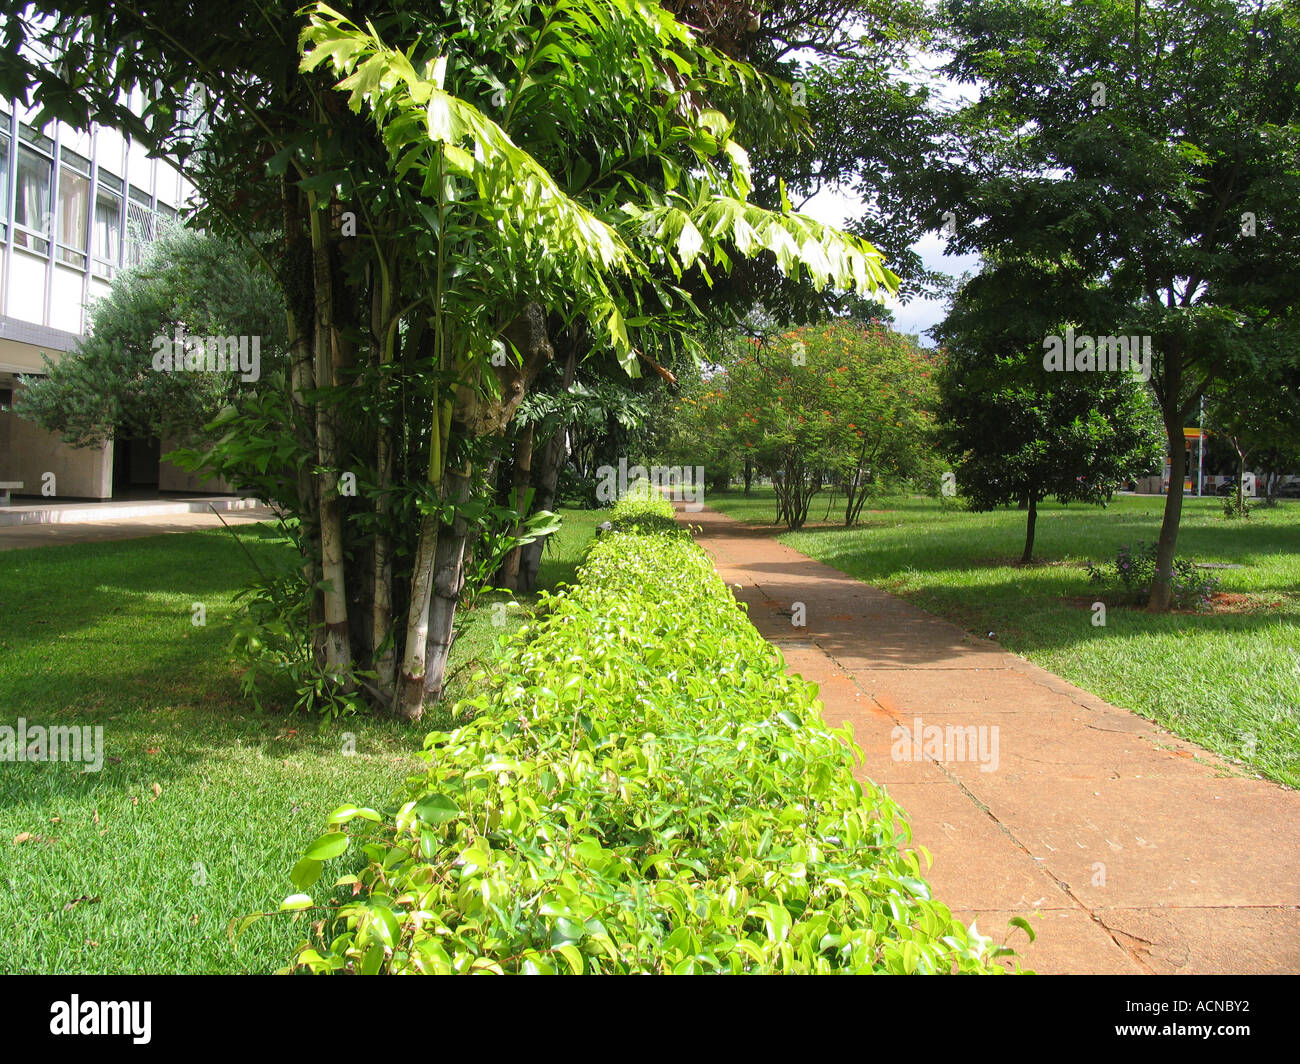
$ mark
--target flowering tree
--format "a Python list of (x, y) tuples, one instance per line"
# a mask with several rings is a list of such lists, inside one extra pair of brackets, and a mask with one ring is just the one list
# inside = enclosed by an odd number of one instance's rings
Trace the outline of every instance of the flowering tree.
[(933, 464), (928, 445), (937, 398), (933, 377), (936, 356), (918, 347), (910, 338), (867, 324), (843, 322), (785, 330), (767, 338), (743, 338), (733, 342), (716, 374), (682, 396), (677, 412), (679, 427), (674, 452), (678, 458), (706, 463), (711, 455), (730, 462), (749, 461), (772, 478), (778, 497), (778, 519), (794, 530), (805, 524), (813, 498), (828, 485), (845, 491), (844, 523), (851, 526), (858, 518), (866, 499), (889, 480), (927, 476)]

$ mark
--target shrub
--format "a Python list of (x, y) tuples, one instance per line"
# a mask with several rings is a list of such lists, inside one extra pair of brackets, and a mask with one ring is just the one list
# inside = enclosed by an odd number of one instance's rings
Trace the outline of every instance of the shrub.
[(1250, 518), (1251, 514), (1249, 499), (1243, 495), (1239, 501), (1235, 489), (1225, 497), (1223, 505), (1224, 519)]
[[(821, 720), (815, 685), (786, 674), (778, 651), (763, 641), (664, 500), (639, 490), (614, 507), (611, 531), (593, 541), (574, 587), (545, 598), (537, 619), (505, 643), (498, 673), (477, 677), (486, 690), (456, 707), (478, 713), (467, 725), (425, 739), (426, 772), (410, 780), (398, 806), (384, 812), (344, 805), (291, 873), (300, 892), (284, 901), (285, 910), (316, 910), (313, 939), (300, 944), (288, 970), (415, 973), (990, 972), (994, 956), (1009, 952), (966, 928), (930, 896), (915, 854), (898, 849), (911, 837), (896, 804), (851, 774), (858, 752), (847, 731), (833, 732)], [(353, 868), (311, 897), (325, 861), (357, 846), (364, 857)]]
[(314, 652), (310, 616), (310, 590), (300, 570), (289, 569), (269, 575), (262, 574), (234, 596), (239, 606), (233, 618), (229, 652), (241, 672), (240, 691), (260, 712), (270, 705), (290, 704), (295, 711), (339, 717), (361, 712), (366, 706), (356, 690), (356, 683), (373, 675), (356, 669), (340, 674), (318, 660)]
[[(1085, 566), (1092, 583), (1102, 585), (1114, 583), (1122, 584), (1127, 599), (1137, 605), (1144, 605), (1149, 601), (1151, 585), (1156, 571), (1157, 544), (1139, 541), (1135, 550), (1124, 544), (1118, 547), (1114, 564), (1097, 566), (1090, 564)], [(1174, 559), (1171, 584), (1172, 602), (1178, 608), (1207, 609), (1212, 595), (1220, 585), (1219, 579), (1202, 572), (1192, 560)]]

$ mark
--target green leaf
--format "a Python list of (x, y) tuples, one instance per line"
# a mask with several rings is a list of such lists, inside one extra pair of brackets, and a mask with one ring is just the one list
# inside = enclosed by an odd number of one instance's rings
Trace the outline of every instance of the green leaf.
[(442, 824), (455, 819), (460, 816), (461, 811), (454, 801), (447, 795), (439, 793), (427, 796), (419, 800), (413, 810), (422, 822), (435, 826)]
[(305, 857), (315, 861), (324, 861), (340, 855), (348, 849), (350, 840), (346, 834), (341, 832), (332, 832), (320, 836), (309, 845), (305, 852)]
[(289, 876), (293, 884), (303, 891), (309, 890), (319, 878), (323, 867), (321, 861), (309, 858), (303, 858), (297, 862)]

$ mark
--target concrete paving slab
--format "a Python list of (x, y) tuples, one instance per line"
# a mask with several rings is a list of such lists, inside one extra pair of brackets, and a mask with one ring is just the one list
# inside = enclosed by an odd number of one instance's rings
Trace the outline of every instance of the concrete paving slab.
[(1181, 908), (1100, 910), (1097, 915), (1104, 926), (1156, 974), (1180, 974), (1189, 973), (1281, 975), (1300, 971), (1300, 909), (1294, 908)]
[(71, 544), (124, 540), (222, 527), (222, 517), (228, 525), (234, 526), (275, 520), (275, 515), (268, 507), (223, 512), (220, 518), (210, 512), (156, 515), (108, 521), (61, 524), (24, 524), (0, 527), (0, 551)]
[[(976, 930), (1001, 945), (1008, 945), (1016, 951), (1015, 959), (1004, 964), (1012, 970), (1015, 963), (1038, 974), (1139, 975), (1149, 972), (1115, 941), (1115, 937), (1082, 908), (1044, 910), (1030, 914), (1013, 911), (962, 911), (953, 913), (969, 928), (973, 922)], [(1031, 942), (1024, 930), (1010, 927), (1009, 920), (1017, 916), (1027, 919), (1037, 937)]]

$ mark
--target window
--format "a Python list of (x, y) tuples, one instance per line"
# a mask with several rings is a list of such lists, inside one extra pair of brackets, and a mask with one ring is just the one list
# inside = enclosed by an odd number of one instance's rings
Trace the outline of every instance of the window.
[(132, 184), (129, 189), (129, 200), (127, 204), (127, 237), (125, 265), (136, 265), (143, 260), (145, 247), (156, 239), (155, 214), (152, 208), (152, 197)]
[(60, 156), (61, 167), (58, 194), (58, 260), (81, 269), (86, 267), (91, 164), (89, 160), (71, 151), (61, 149)]
[(10, 153), (10, 136), (6, 133), (0, 131), (0, 240), (6, 239), (8, 234), (9, 204), (9, 175)]
[(92, 253), (92, 270), (97, 276), (112, 278), (115, 267), (121, 264), (122, 199), (123, 183), (121, 179), (102, 169), (98, 173)]
[(22, 125), (20, 129), (14, 197), (14, 244), (44, 255), (48, 254), (51, 218), (52, 141)]

